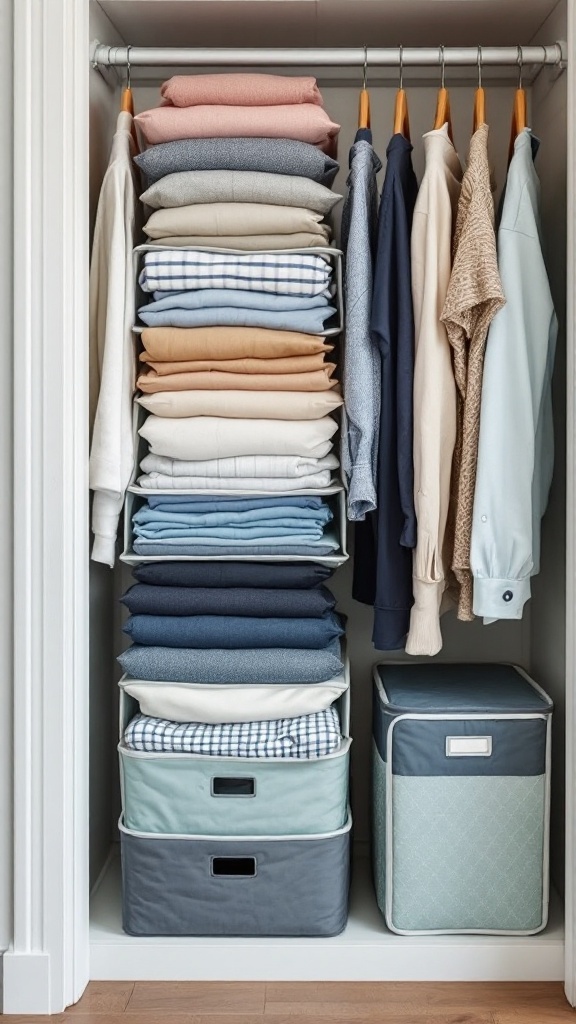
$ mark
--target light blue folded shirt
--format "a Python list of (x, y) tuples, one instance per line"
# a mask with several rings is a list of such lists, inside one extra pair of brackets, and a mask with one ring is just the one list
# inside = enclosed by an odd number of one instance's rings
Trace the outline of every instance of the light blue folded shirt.
[(147, 504), (149, 508), (165, 512), (209, 513), (218, 512), (238, 512), (279, 508), (322, 509), (326, 504), (322, 498), (314, 495), (262, 497), (241, 497), (227, 496), (207, 497), (203, 495), (157, 495), (147, 497)]
[(322, 333), (325, 324), (337, 311), (323, 296), (299, 297), (242, 291), (229, 291), (221, 289), (205, 289), (171, 294), (155, 293), (155, 301), (138, 308), (140, 319), (149, 326), (197, 327), (202, 326), (248, 326), (282, 330), (294, 330), (303, 333)]
[(540, 183), (533, 164), (533, 140), (528, 128), (517, 136), (507, 179), (498, 238), (498, 262), (506, 303), (493, 319), (487, 341), (482, 390), (480, 429), (471, 547), (471, 566), (474, 586), (473, 611), (487, 621), (522, 618), (523, 607), (531, 592), (530, 578), (540, 570), (540, 525), (548, 500), (554, 457), (551, 384), (558, 326), (542, 251), (540, 230)]

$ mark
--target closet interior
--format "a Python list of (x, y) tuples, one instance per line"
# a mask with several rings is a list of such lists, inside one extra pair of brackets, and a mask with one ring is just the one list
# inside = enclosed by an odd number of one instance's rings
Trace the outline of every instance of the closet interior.
[[(564, 975), (563, 895), (564, 891), (564, 771), (566, 607), (566, 237), (567, 87), (563, 66), (545, 67), (526, 64), (523, 69), (530, 127), (541, 142), (536, 164), (541, 183), (544, 250), (559, 328), (553, 384), (555, 468), (549, 506), (543, 521), (541, 571), (532, 583), (532, 597), (520, 621), (462, 623), (450, 611), (442, 619), (443, 648), (434, 662), (502, 662), (521, 666), (554, 699), (552, 754), (551, 903), (548, 927), (538, 935), (397, 935), (387, 930), (376, 906), (369, 861), (372, 670), (376, 662), (411, 661), (403, 652), (380, 653), (372, 645), (372, 609), (352, 600), (353, 529), (347, 530), (350, 557), (329, 582), (347, 619), (347, 647), (351, 668), (351, 801), (354, 821), (352, 883), (349, 920), (344, 932), (333, 938), (137, 938), (123, 933), (117, 823), (119, 818), (117, 654), (126, 646), (119, 598), (131, 584), (130, 567), (118, 561), (114, 570), (91, 562), (90, 807), (91, 979), (223, 980), (560, 980)], [(136, 113), (158, 105), (160, 84), (173, 74), (229, 70), (259, 70), (269, 73), (315, 75), (329, 116), (342, 125), (338, 143), (339, 171), (332, 187), (345, 196), (349, 152), (357, 129), (359, 94), (367, 78), (374, 149), (384, 163), (392, 131), (400, 68), (370, 65), (372, 47), (438, 47), (438, 66), (403, 67), (403, 84), (408, 102), (414, 167), (419, 182), (425, 169), (422, 135), (433, 127), (441, 70), (440, 47), (551, 45), (566, 38), (567, 0), (452, 0), (403, 0), (244, 0), (91, 0), (90, 42), (113, 47), (254, 47), (268, 50), (266, 66), (130, 66)], [(93, 66), (90, 73), (90, 215), (92, 227), (126, 77), (125, 68)], [(482, 67), (496, 208), (506, 179), (511, 120), (519, 69), (513, 65)], [(446, 66), (445, 85), (449, 88), (455, 145), (463, 161), (467, 157), (479, 71), (474, 67)], [(365, 47), (367, 66), (306, 64), (294, 69), (275, 62), (274, 48)], [(335, 243), (339, 242), (341, 204), (335, 208)]]

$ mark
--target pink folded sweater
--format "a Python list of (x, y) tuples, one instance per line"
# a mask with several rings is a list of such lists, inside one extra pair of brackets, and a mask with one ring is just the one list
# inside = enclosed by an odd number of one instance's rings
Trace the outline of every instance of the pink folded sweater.
[(145, 111), (136, 116), (135, 120), (148, 145), (186, 139), (223, 137), (285, 138), (315, 144), (331, 156), (335, 150), (335, 141), (341, 126), (332, 122), (324, 110), (316, 104), (301, 103), (288, 105), (250, 106), (205, 105), (182, 107), (165, 105)]
[(323, 101), (315, 79), (311, 77), (292, 77), (263, 74), (208, 74), (202, 75), (174, 76), (161, 86), (161, 95), (165, 102), (177, 107), (206, 105), (260, 106), (298, 104), (308, 103), (323, 106)]

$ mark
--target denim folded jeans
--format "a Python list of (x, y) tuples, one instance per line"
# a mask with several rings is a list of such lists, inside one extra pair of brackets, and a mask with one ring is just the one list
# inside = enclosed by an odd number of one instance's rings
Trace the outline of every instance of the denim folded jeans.
[(226, 615), (198, 615), (194, 616), (156, 615), (132, 615), (122, 628), (135, 643), (190, 648), (288, 648), (321, 649), (345, 632), (339, 616), (334, 611), (314, 618), (263, 618)]
[(205, 615), (246, 616), (271, 618), (308, 618), (321, 616), (335, 607), (335, 597), (324, 586), (311, 589), (283, 589), (211, 587), (161, 586), (139, 583), (130, 588), (121, 600), (132, 614), (186, 616)]
[(280, 589), (290, 588), (301, 589), (317, 587), (330, 578), (333, 573), (331, 568), (315, 564), (297, 563), (281, 563), (187, 562), (160, 562), (139, 565), (133, 569), (133, 577), (143, 583), (161, 586), (216, 588), (248, 588), (256, 587)]
[(133, 645), (120, 655), (117, 659), (125, 673), (132, 678), (156, 681), (210, 684), (301, 684), (325, 682), (340, 674), (343, 670), (340, 641), (333, 641), (324, 648), (315, 650), (298, 648), (290, 649), (197, 649), (156, 646)]

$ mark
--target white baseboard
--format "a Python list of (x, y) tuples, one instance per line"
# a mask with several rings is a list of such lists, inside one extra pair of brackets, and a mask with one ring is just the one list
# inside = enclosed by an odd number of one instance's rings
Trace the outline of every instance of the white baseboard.
[(2, 1013), (6, 1015), (29, 1014), (45, 1015), (51, 1013), (50, 998), (50, 958), (48, 954), (37, 953), (23, 954), (9, 950), (4, 953), (2, 960), (3, 976), (3, 990)]

